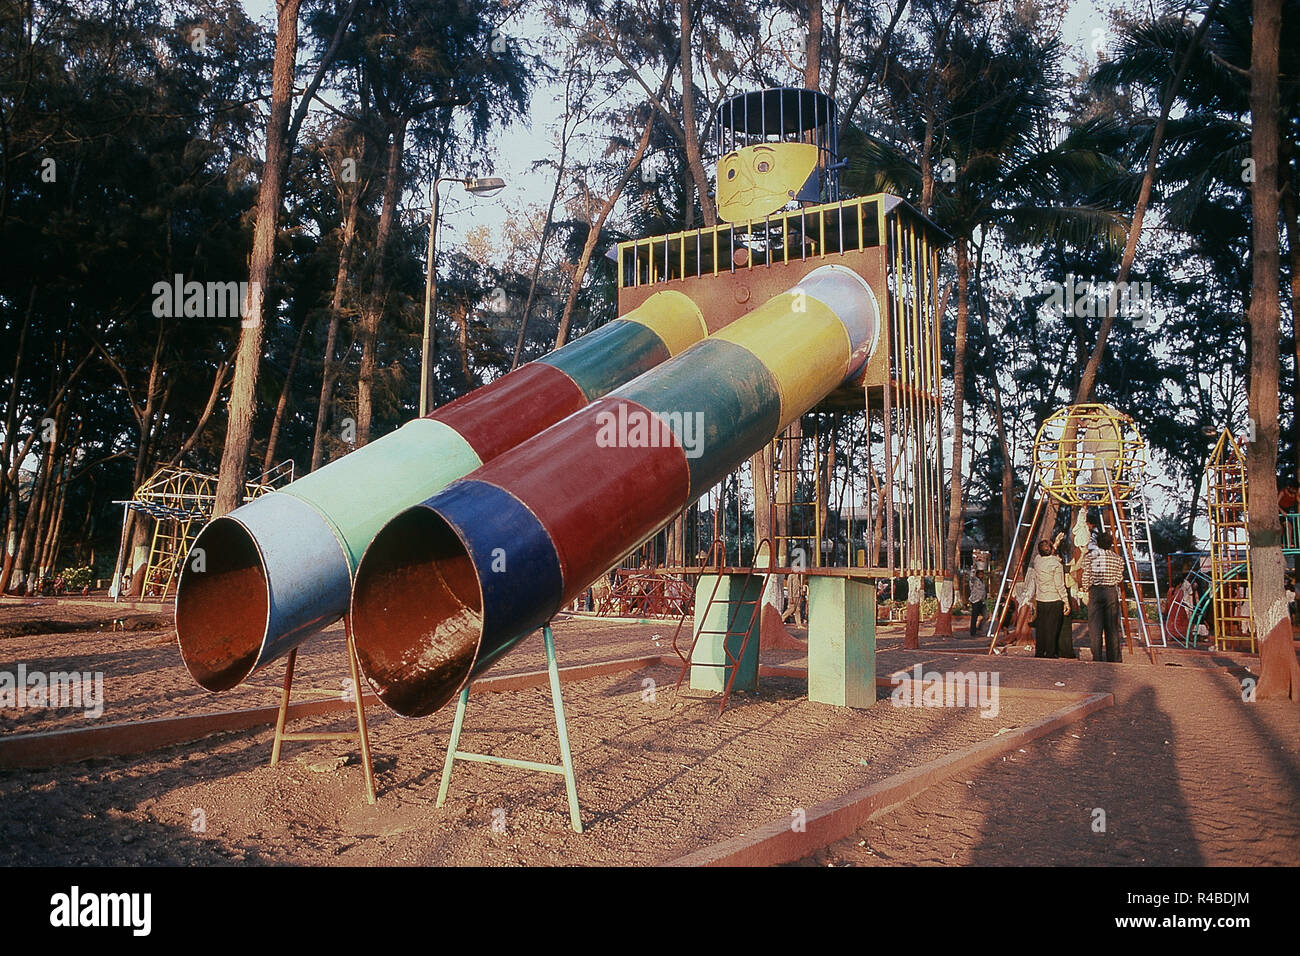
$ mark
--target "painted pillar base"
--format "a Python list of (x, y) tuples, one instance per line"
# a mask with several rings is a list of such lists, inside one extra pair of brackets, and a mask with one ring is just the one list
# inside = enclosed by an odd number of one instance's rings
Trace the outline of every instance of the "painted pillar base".
[[(729, 629), (734, 632), (753, 631), (741, 659), (732, 690), (757, 690), (759, 647), (757, 628), (758, 615), (762, 599), (762, 577), (736, 574), (717, 575), (705, 574), (700, 577), (696, 590), (694, 626), (697, 634), (702, 630), (691, 658), (690, 687), (694, 690), (724, 692), (732, 667), (723, 665), (728, 659), (723, 648), (723, 633)], [(744, 633), (733, 633), (727, 640), (727, 649), (733, 658), (739, 654), (744, 638)]]
[(876, 704), (875, 643), (876, 592), (872, 581), (859, 581), (846, 578), (812, 576), (809, 581), (809, 599), (808, 684), (810, 700), (840, 706), (867, 708)]
[(924, 581), (918, 574), (908, 577), (908, 598), (905, 614), (905, 630), (904, 649), (919, 649), (920, 606), (924, 595)]

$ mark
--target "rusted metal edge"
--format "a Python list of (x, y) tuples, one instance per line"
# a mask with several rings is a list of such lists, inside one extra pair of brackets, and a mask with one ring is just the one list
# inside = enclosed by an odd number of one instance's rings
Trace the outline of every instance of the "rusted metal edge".
[(1069, 705), (1013, 732), (973, 744), (939, 759), (806, 809), (803, 832), (793, 831), (789, 818), (775, 820), (757, 829), (668, 862), (668, 866), (768, 866), (797, 861), (838, 840), (851, 835), (872, 818), (891, 809), (945, 779), (1076, 722), (1097, 711), (1114, 705), (1114, 695), (1099, 693), (1077, 699)]
[[(179, 717), (153, 718), (94, 727), (18, 734), (0, 738), (0, 769), (28, 769), (43, 768), (99, 757), (127, 756), (199, 740), (215, 734), (236, 732), (276, 724), (278, 705)], [(658, 664), (664, 659), (657, 655), (560, 667), (560, 680), (567, 683)], [(505, 692), (546, 685), (549, 673), (544, 669), (497, 676), (474, 681), (470, 693)], [(340, 698), (290, 703), (289, 720), (351, 710), (356, 702)], [(380, 703), (375, 695), (367, 694), (362, 699), (367, 706)]]
[[(1003, 685), (997, 688), (1000, 696), (1034, 699), (1048, 699), (1062, 702), (1081, 701), (1095, 695), (1095, 692), (1007, 686)], [(759, 675), (769, 677), (790, 677), (807, 679), (807, 668), (795, 665), (760, 664)], [(910, 684), (911, 678), (907, 671), (890, 672), (899, 675), (899, 683), (896, 685), (892, 676), (878, 677), (874, 680), (878, 687), (891, 687)]]

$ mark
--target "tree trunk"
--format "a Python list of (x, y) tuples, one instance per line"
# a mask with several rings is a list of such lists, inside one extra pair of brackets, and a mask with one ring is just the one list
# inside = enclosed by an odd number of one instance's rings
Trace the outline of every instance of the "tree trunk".
[[(132, 572), (129, 596), (138, 597), (142, 594), (144, 578), (142, 572), (143, 568), (134, 566), (134, 556), (139, 548), (148, 546), (150, 541), (151, 523), (153, 519), (141, 512), (132, 510), (127, 517), (127, 550), (124, 556), (123, 568), (131, 568)], [(136, 491), (144, 481), (148, 473), (147, 468), (149, 460), (149, 442), (146, 428), (142, 425), (139, 431), (138, 444), (131, 494), (133, 498)], [(240, 491), (242, 496), (243, 486), (241, 481)]]
[(686, 546), (687, 528), (687, 510), (685, 509), (666, 527), (664, 564), (671, 566), (685, 566), (687, 562)]
[(604, 203), (595, 221), (591, 225), (575, 270), (557, 332), (555, 348), (559, 348), (565, 344), (577, 298), (604, 225), (629, 181), (642, 160), (650, 142), (654, 124), (654, 112), (651, 111), (636, 148), (616, 186)]
[(39, 573), (43, 575), (57, 570), (57, 542), (60, 534), (68, 481), (65, 471), (66, 463), (61, 461), (54, 479), (54, 488), (51, 507), (46, 519), (46, 528), (41, 545), (37, 565)]
[(984, 296), (980, 269), (983, 259), (983, 249), (981, 245), (976, 274), (982, 320), (982, 331), (989, 367), (989, 381), (993, 399), (994, 419), (1001, 457), (1001, 550), (1004, 562), (1010, 563), (1011, 558), (1010, 551), (1015, 533), (1014, 492), (1014, 472), (1012, 454), (1006, 430), (1006, 419), (998, 376), (998, 364), (991, 336), (987, 297)]
[(771, 536), (774, 532), (771, 523), (771, 508), (775, 480), (774, 443), (769, 442), (750, 459), (752, 481), (754, 496), (754, 545), (756, 550), (763, 539)]
[[(829, 433), (825, 455), (821, 454), (820, 449), (815, 452), (816, 457), (820, 460), (817, 466), (820, 470), (820, 490), (818, 494), (818, 510), (821, 520), (817, 531), (823, 539), (829, 539), (838, 544), (838, 534), (832, 532), (830, 521), (830, 511), (832, 484), (835, 474), (836, 462), (838, 450), (836, 444), (837, 430), (832, 426)], [(852, 567), (854, 558), (852, 540), (846, 529), (846, 564)], [(833, 530), (838, 532), (838, 523)], [(841, 494), (840, 503), (844, 499)]]
[[(52, 505), (45, 523), (46, 531), (41, 543), (39, 555), (38, 567), (43, 573), (48, 570), (57, 570), (58, 542), (61, 534), (68, 487), (72, 479), (71, 458), (80, 441), (80, 427), (77, 432), (71, 435), (62, 443), (63, 452), (56, 452), (56, 465), (54, 473), (54, 491), (52, 499)], [(66, 416), (61, 420), (60, 429), (66, 424)]]
[(310, 314), (304, 316), (288, 366), (285, 379), (276, 407), (264, 457), (262, 471), (264, 475), (273, 465), (284, 418), (289, 408), (293, 381), (310, 319)]
[(1191, 487), (1190, 503), (1185, 533), (1188, 539), (1194, 543), (1196, 539), (1195, 524), (1198, 512), (1200, 487), (1209, 462), (1210, 453), (1207, 451), (1199, 457), (1199, 467), (1193, 472), (1190, 483)]
[(1135, 256), (1145, 216), (1151, 197), (1159, 150), (1162, 144), (1172, 104), (1195, 51), (1199, 47), (1216, 11), (1219, 0), (1214, 0), (1204, 17), (1189, 47), (1183, 54), (1162, 98), (1161, 109), (1146, 159), (1146, 165), (1120, 265), (1115, 287), (1106, 303), (1097, 342), (1082, 373), (1073, 404), (1090, 402), (1116, 311), (1118, 288), (1127, 282)]
[[(680, 11), (680, 67), (682, 87), (682, 122), (684, 133), (684, 145), (690, 173), (693, 180), (705, 223), (711, 227), (717, 224), (716, 208), (709, 194), (709, 181), (703, 165), (696, 121), (692, 72), (692, 33), (691, 12), (692, 0), (678, 0)], [(687, 205), (688, 228), (691, 217), (689, 201)]]
[(467, 306), (457, 306), (452, 312), (452, 317), (457, 326), (457, 345), (459, 356), (464, 394), (476, 387), (476, 383), (472, 381), (472, 374), (470, 368), (468, 335), (471, 309)]
[(35, 569), (32, 554), (34, 550), (34, 540), (38, 530), (40, 515), (43, 507), (52, 464), (52, 443), (47, 443), (40, 465), (40, 470), (32, 489), (24, 519), (17, 549), (14, 574), (18, 579), (18, 583), (25, 591)]
[(0, 569), (0, 595), (7, 593), (14, 571), (18, 548), (18, 513), (20, 505), (19, 489), (15, 483), (10, 488), (8, 499), (8, 509), (5, 526), (5, 539), (3, 565)]
[(816, 90), (821, 88), (821, 53), (823, 30), (823, 9), (821, 0), (810, 0), (805, 57), (804, 88)]
[(60, 444), (66, 441), (64, 431), (68, 413), (66, 403), (54, 413), (54, 437), (46, 443), (41, 459), (38, 485), (34, 487), (19, 546), (17, 564), (24, 573), (24, 584), (40, 577), (45, 569), (46, 551), (52, 518), (55, 511), (62, 481), (62, 456), (59, 450)]
[(1292, 423), (1293, 452), (1296, 456), (1295, 476), (1300, 479), (1300, 213), (1297, 209), (1295, 190), (1296, 183), (1289, 161), (1282, 169), (1289, 182), (1280, 189), (1283, 212), (1283, 218), (1287, 232), (1290, 266), (1290, 288), (1294, 358), (1292, 382), (1293, 414)]
[(373, 415), (373, 392), (378, 332), (387, 297), (386, 278), (386, 259), (397, 201), (400, 195), (401, 166), (404, 147), (406, 119), (393, 124), (391, 141), (389, 145), (384, 191), (375, 245), (376, 265), (372, 285), (362, 317), (362, 351), (357, 390), (356, 443), (358, 447), (368, 443)]
[(1261, 673), (1256, 692), (1257, 699), (1288, 698), (1300, 702), (1300, 666), (1292, 641), (1292, 630), (1284, 588), (1284, 566), (1279, 515), (1276, 505), (1276, 468), (1280, 427), (1279, 404), (1280, 257), (1278, 224), (1279, 62), (1281, 0), (1253, 0), (1250, 82), (1251, 154), (1255, 161), (1255, 179), (1251, 188), (1252, 216), (1252, 284), (1249, 317), (1250, 362), (1249, 413), (1255, 432), (1247, 448), (1249, 527), (1253, 627), (1260, 643)]
[[(797, 494), (799, 465), (801, 460), (803, 435), (801, 419), (796, 419), (787, 428), (773, 447), (773, 467), (776, 484), (776, 496), (774, 540), (768, 559), (774, 566), (790, 566), (796, 556), (791, 553), (792, 517), (792, 506)], [(772, 579), (774, 586), (768, 603), (778, 604), (779, 589), (788, 581), (790, 598), (788, 612), (797, 626), (802, 626), (802, 606), (797, 575), (791, 575), (787, 578), (776, 577)], [(797, 557), (800, 565), (811, 566), (813, 554), (806, 551)]]
[[(131, 569), (131, 586), (126, 595), (136, 600), (143, 596), (145, 581), (145, 572), (148, 566), (149, 549), (151, 544), (150, 521), (154, 520), (134, 511), (131, 526), (131, 532), (123, 566)], [(144, 564), (135, 564), (135, 555), (143, 550), (145, 557)]]
[(1014, 536), (1014, 473), (1012, 456), (1005, 425), (1005, 418), (999, 385), (996, 380), (996, 366), (991, 371), (993, 379), (991, 386), (993, 393), (996, 430), (1002, 459), (1001, 478), (1001, 538), (1004, 560), (1010, 562), (1010, 550)]
[[(1162, 96), (1160, 113), (1146, 157), (1146, 165), (1114, 288), (1103, 306), (1102, 319), (1095, 344), (1080, 376), (1073, 404), (1083, 404), (1091, 401), (1115, 316), (1119, 290), (1128, 280), (1151, 196), (1159, 151), (1163, 141), (1172, 104), (1193, 56), (1214, 17), (1219, 1), (1214, 0), (1204, 17), (1189, 47), (1183, 54)], [(1044, 509), (1044, 517), (1038, 533), (1038, 541), (1047, 538), (1056, 523), (1059, 507), (1055, 499), (1050, 499)], [(1073, 425), (1069, 425), (1062, 440), (1069, 442), (1074, 440)]]
[[(801, 419), (797, 419), (786, 428), (779, 441), (779, 465), (774, 458), (777, 483), (776, 534), (780, 540), (774, 542), (774, 557), (780, 566), (787, 566), (792, 558), (789, 539), (792, 533), (792, 506), (797, 496), (799, 464), (801, 460), (803, 436)], [(812, 554), (807, 552), (802, 556), (804, 565), (811, 564)]]
[(931, 216), (933, 212), (934, 178), (933, 160), (931, 155), (935, 133), (934, 126), (934, 112), (927, 100), (926, 111), (926, 123), (919, 163), (922, 181), (921, 204), (921, 212), (926, 216)]
[(268, 119), (266, 148), (250, 264), (249, 293), (238, 342), (228, 417), (213, 512), (214, 517), (230, 512), (242, 502), (256, 403), (256, 385), (260, 366), (264, 329), (264, 291), (269, 283), (283, 192), (282, 171), (293, 85), (300, 0), (277, 0), (277, 29), (273, 67), (271, 105)]
[[(898, 0), (888, 25), (878, 44), (869, 66), (860, 75), (865, 79), (850, 101), (842, 116), (841, 123), (846, 126), (851, 122), (861, 101), (874, 83), (878, 80), (877, 73), (887, 54), (895, 29), (909, 0)], [(834, 89), (830, 92), (834, 97)]]
[(337, 336), (340, 323), (343, 298), (351, 263), (358, 208), (357, 190), (353, 190), (343, 225), (343, 234), (330, 309), (330, 315), (322, 366), (322, 382), (314, 434), (310, 470), (315, 471), (321, 466), (324, 454), (324, 434), (334, 388), (338, 375), (338, 362), (335, 357)]
[(555, 208), (564, 182), (570, 133), (568, 125), (571, 111), (570, 99), (573, 72), (569, 69), (566, 73), (565, 92), (565, 114), (561, 131), (561, 140), (555, 181), (532, 270), (528, 292), (520, 322), (520, 326), (511, 365), (511, 372), (518, 367), (526, 335), (527, 325), (534, 301), (541, 267), (553, 225)]
[[(18, 389), (23, 378), (22, 369), (26, 338), (34, 306), (37, 288), (34, 284), (30, 291), (26, 310), (19, 331), (9, 395), (3, 425), (4, 433), (0, 440), (0, 496), (6, 497), (10, 487), (10, 468), (13, 461), (13, 481), (17, 481), (18, 467), (24, 456), (18, 455), (16, 461), (11, 456), (16, 444), (16, 429), (18, 409)], [(4, 584), (0, 582), (0, 593), (4, 593)], [(9, 521), (13, 521), (15, 517), (11, 511)]]
[[(949, 516), (944, 555), (944, 567), (949, 578), (954, 579), (954, 591), (960, 553), (960, 542), (964, 521), (962, 487), (965, 387), (965, 361), (968, 309), (968, 289), (970, 273), (969, 252), (966, 238), (958, 237), (955, 242), (957, 267), (957, 311), (953, 373), (953, 444), (949, 501)], [(940, 609), (935, 618), (935, 635), (952, 635), (952, 612)]]

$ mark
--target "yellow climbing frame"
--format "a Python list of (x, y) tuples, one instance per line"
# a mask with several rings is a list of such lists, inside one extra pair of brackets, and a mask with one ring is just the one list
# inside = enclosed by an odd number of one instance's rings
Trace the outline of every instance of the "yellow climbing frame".
[(1210, 526), (1210, 555), (1214, 637), (1216, 648), (1257, 651), (1253, 625), (1250, 565), (1248, 557), (1248, 508), (1245, 458), (1239, 442), (1229, 428), (1225, 428), (1221, 433), (1207, 465), (1207, 495)]

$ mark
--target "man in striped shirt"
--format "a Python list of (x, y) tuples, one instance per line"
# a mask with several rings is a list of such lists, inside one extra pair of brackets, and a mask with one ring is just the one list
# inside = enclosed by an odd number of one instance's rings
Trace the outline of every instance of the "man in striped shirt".
[[(1124, 569), (1121, 559), (1113, 550), (1114, 540), (1110, 532), (1101, 532), (1097, 538), (1097, 548), (1085, 556), (1086, 563), (1081, 584), (1088, 594), (1088, 618), (1093, 661), (1121, 662), (1120, 587), (1123, 581)], [(1103, 653), (1103, 631), (1106, 639)]]

